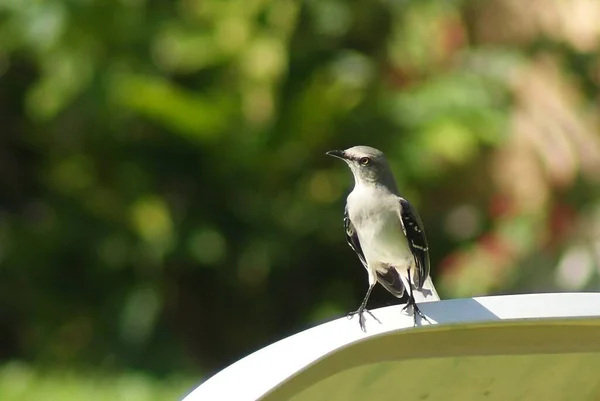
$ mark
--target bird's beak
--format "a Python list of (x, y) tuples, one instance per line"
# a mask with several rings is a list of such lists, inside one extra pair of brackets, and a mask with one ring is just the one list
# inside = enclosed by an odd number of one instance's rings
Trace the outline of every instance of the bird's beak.
[(344, 160), (346, 159), (345, 152), (342, 150), (333, 150), (326, 152), (326, 156), (327, 155), (339, 158)]

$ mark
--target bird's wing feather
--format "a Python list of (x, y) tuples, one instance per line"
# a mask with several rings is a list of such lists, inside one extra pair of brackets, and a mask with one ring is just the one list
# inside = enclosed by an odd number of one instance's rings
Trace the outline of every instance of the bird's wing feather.
[(402, 224), (402, 228), (407, 239), (409, 248), (414, 258), (415, 264), (416, 276), (414, 280), (417, 289), (421, 289), (430, 272), (430, 265), (428, 244), (422, 222), (417, 212), (411, 204), (406, 199), (399, 197), (400, 209), (400, 219)]
[(349, 217), (347, 205), (344, 212), (344, 225), (346, 236), (347, 241), (350, 247), (354, 250), (364, 267), (367, 268), (368, 266), (363, 252), (359, 240), (358, 235)]
[[(377, 281), (395, 296), (400, 297), (404, 294), (404, 287), (401, 279), (395, 268), (390, 268), (385, 272), (377, 271)], [(364, 267), (368, 269), (368, 265), (361, 247), (358, 235), (349, 217), (347, 207), (346, 207), (344, 215), (344, 225), (347, 241), (350, 247), (354, 250)]]
[(403, 296), (404, 292), (404, 286), (397, 270), (394, 267), (390, 268), (384, 273), (377, 271), (377, 281), (393, 295), (399, 298)]

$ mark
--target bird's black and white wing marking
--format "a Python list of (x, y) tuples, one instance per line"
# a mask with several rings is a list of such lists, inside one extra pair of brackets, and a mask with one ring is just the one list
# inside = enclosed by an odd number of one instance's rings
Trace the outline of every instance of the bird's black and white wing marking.
[(404, 294), (404, 286), (398, 272), (394, 267), (389, 268), (383, 274), (381, 271), (377, 271), (377, 281), (392, 294), (400, 299)]
[[(393, 268), (389, 268), (385, 273), (377, 270), (377, 278), (379, 283), (386, 288), (389, 292), (398, 297), (401, 297), (404, 293), (404, 286), (397, 271)], [(344, 214), (344, 225), (347, 241), (350, 247), (354, 250), (364, 267), (368, 269), (368, 265), (361, 247), (358, 235), (349, 217), (347, 208), (346, 206)]]
[(409, 248), (414, 258), (415, 264), (416, 276), (414, 279), (417, 289), (421, 289), (430, 272), (430, 264), (427, 239), (425, 234), (424, 227), (418, 214), (412, 205), (405, 199), (399, 197), (400, 207), (400, 219), (402, 224), (402, 228), (407, 239)]

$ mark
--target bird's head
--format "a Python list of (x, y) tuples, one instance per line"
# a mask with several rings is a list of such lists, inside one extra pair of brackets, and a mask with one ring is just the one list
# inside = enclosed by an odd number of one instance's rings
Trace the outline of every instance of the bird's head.
[(333, 150), (326, 153), (328, 155), (342, 159), (348, 164), (355, 178), (356, 184), (363, 184), (374, 183), (388, 186), (390, 189), (395, 188), (394, 179), (391, 170), (383, 152), (374, 148), (366, 146), (357, 146), (344, 150)]

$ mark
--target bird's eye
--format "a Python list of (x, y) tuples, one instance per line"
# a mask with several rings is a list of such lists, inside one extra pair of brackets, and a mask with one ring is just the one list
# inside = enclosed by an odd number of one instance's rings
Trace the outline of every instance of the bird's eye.
[(370, 158), (366, 157), (363, 157), (359, 159), (359, 163), (364, 166), (365, 166), (369, 165), (371, 161)]

